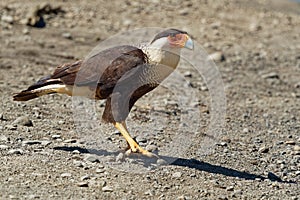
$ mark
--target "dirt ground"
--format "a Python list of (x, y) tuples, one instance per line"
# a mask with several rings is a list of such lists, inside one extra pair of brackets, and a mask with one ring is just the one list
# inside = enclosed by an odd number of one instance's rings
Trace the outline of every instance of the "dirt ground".
[[(248, 1), (230, 0), (220, 1), (195, 0), (183, 1), (88, 1), (70, 0), (45, 2), (41, 1), (25, 1), (1, 0), (0, 5), (0, 90), (1, 94), (0, 119), (0, 199), (295, 199), (299, 199), (300, 193), (300, 17), (300, 4), (281, 0), (266, 1), (262, 0)], [(98, 146), (91, 152), (87, 144), (93, 141), (94, 135), (79, 130), (75, 124), (71, 97), (61, 95), (49, 95), (27, 102), (12, 102), (12, 94), (26, 88), (41, 77), (51, 73), (58, 64), (70, 62), (83, 58), (100, 42), (122, 31), (143, 27), (177, 28), (187, 31), (206, 52), (214, 57), (223, 81), (227, 100), (225, 122), (219, 141), (211, 145), (211, 151), (204, 156), (196, 151), (202, 146), (201, 140), (207, 129), (212, 111), (209, 92), (201, 76), (191, 68), (180, 66), (178, 71), (184, 75), (199, 99), (194, 105), (201, 114), (201, 121), (191, 124), (196, 136), (186, 153), (174, 157), (173, 162), (167, 165), (156, 163), (153, 168), (141, 168), (145, 173), (137, 173), (127, 170), (132, 166), (139, 166), (139, 158), (127, 158), (121, 153), (127, 144), (111, 126), (102, 124), (96, 134), (100, 134), (104, 142), (112, 143), (115, 148), (111, 156), (105, 146)], [(181, 111), (173, 95), (164, 87), (160, 87), (138, 101), (129, 118), (130, 128), (138, 141), (148, 149), (161, 147), (168, 143), (174, 134), (186, 133), (179, 128)], [(99, 112), (103, 111), (103, 102), (99, 102)], [(176, 86), (182, 90), (188, 85)], [(127, 165), (126, 171), (123, 167), (124, 161)]]

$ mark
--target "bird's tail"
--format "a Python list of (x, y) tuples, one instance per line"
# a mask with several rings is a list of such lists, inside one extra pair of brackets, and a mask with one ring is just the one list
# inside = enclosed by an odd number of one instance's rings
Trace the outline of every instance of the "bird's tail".
[(21, 92), (14, 95), (13, 98), (14, 101), (25, 101), (33, 99), (43, 95), (54, 93), (63, 93), (60, 91), (65, 90), (66, 86), (58, 79), (51, 79), (50, 76), (46, 76), (48, 77), (44, 77), (34, 84), (29, 87), (28, 89), (21, 91)]

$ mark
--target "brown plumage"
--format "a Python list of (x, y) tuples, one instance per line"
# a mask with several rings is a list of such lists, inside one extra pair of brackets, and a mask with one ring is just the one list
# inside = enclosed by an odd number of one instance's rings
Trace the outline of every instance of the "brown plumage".
[(106, 99), (106, 105), (102, 117), (104, 121), (113, 123), (118, 130), (122, 133), (128, 143), (131, 152), (139, 152), (148, 156), (154, 156), (139, 146), (130, 136), (126, 127), (125, 120), (135, 102), (145, 94), (149, 92), (159, 85), (176, 67), (179, 61), (180, 49), (184, 47), (192, 49), (192, 43), (186, 32), (180, 31), (173, 28), (157, 34), (149, 46), (143, 49), (127, 45), (114, 47), (100, 52), (86, 60), (69, 63), (58, 66), (52, 74), (41, 79), (27, 89), (13, 96), (14, 101), (26, 101), (47, 94), (57, 93), (66, 94), (72, 96), (84, 96), (94, 99)]

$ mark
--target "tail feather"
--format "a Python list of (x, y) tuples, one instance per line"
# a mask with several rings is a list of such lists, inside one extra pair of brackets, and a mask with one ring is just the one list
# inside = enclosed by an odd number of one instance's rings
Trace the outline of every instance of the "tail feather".
[(50, 76), (40, 79), (37, 83), (36, 83), (32, 85), (27, 89), (22, 91), (21, 92), (14, 95), (13, 98), (14, 101), (25, 101), (33, 99), (43, 95), (60, 92), (59, 91), (64, 88), (65, 88), (65, 86), (62, 82), (57, 79), (51, 79)]

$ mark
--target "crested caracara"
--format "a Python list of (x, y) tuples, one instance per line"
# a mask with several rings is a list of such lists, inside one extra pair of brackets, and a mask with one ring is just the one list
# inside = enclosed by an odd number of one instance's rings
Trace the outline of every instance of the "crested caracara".
[(46, 94), (57, 93), (66, 94), (72, 96), (84, 96), (93, 99), (106, 99), (106, 103), (102, 118), (105, 121), (113, 124), (117, 128), (127, 141), (129, 148), (128, 153), (133, 152), (138, 152), (150, 157), (155, 155), (140, 147), (136, 141), (129, 134), (125, 121), (134, 103), (141, 97), (155, 88), (171, 73), (176, 69), (180, 59), (180, 52), (182, 48), (193, 49), (193, 42), (186, 32), (175, 29), (168, 29), (157, 34), (149, 44), (138, 47), (127, 45), (113, 47), (100, 52), (85, 60), (65, 64), (58, 66), (52, 74), (42, 78), (27, 89), (16, 94), (12, 97), (16, 101), (26, 101)]

